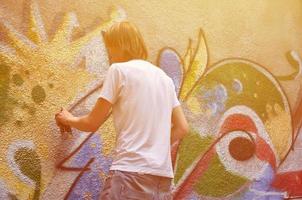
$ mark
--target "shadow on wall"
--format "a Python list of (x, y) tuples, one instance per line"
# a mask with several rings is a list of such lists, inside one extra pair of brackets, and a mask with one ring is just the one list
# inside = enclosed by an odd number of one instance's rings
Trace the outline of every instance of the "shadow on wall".
[[(172, 154), (175, 172), (174, 199), (242, 199), (265, 198), (280, 199), (302, 196), (302, 178), (301, 139), (299, 135), (301, 125), (302, 95), (294, 109), (290, 109), (287, 98), (279, 82), (301, 79), (301, 60), (296, 51), (286, 53), (287, 59), (294, 69), (292, 74), (276, 77), (268, 71), (260, 64), (244, 58), (227, 58), (209, 66), (208, 61), (210, 55), (204, 32), (200, 29), (196, 46), (190, 39), (184, 57), (172, 48), (165, 47), (159, 52), (157, 63), (172, 79), (191, 127), (191, 132), (181, 143), (173, 146)], [(87, 134), (74, 130), (67, 140), (62, 140), (54, 123), (53, 115), (61, 105), (69, 106), (75, 114), (83, 114), (88, 112), (94, 104), (101, 86), (101, 80), (108, 67), (107, 57), (100, 31), (107, 28), (113, 23), (127, 17), (122, 9), (117, 9), (112, 12), (111, 19), (84, 36), (72, 40), (72, 32), (78, 25), (75, 13), (67, 13), (52, 39), (46, 33), (37, 4), (33, 3), (30, 7), (30, 23), (28, 37), (18, 32), (7, 21), (1, 21), (1, 29), (6, 33), (7, 43), (0, 43), (0, 129), (1, 135), (0, 152), (0, 199), (98, 199), (105, 178), (110, 167), (115, 138), (111, 116), (98, 132)]]

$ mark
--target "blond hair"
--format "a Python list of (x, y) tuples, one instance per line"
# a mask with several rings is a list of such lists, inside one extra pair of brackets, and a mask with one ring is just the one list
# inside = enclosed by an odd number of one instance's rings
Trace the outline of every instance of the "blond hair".
[(130, 59), (147, 59), (148, 54), (147, 49), (141, 34), (136, 26), (129, 22), (126, 21), (122, 22), (116, 23), (109, 28), (106, 32), (103, 32), (103, 35), (106, 46), (113, 47), (119, 50), (121, 50), (124, 54), (126, 56)]

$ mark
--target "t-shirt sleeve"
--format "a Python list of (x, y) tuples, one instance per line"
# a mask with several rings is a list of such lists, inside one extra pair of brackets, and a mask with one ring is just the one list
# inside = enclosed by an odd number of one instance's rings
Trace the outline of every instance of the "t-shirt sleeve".
[(178, 106), (181, 105), (179, 101), (176, 93), (175, 88), (173, 81), (172, 82), (173, 88), (172, 86), (173, 90), (172, 93), (173, 91), (172, 98), (172, 107), (173, 109)]
[(119, 96), (120, 91), (122, 82), (121, 78), (121, 74), (119, 70), (116, 65), (112, 64), (109, 68), (102, 87), (101, 92), (99, 95), (99, 98), (103, 98), (110, 102), (112, 104), (114, 104), (117, 100)]
[(174, 90), (173, 94), (174, 92), (173, 97), (174, 95), (172, 103), (172, 108), (174, 108), (180, 105), (180, 103), (178, 99), (175, 91)]

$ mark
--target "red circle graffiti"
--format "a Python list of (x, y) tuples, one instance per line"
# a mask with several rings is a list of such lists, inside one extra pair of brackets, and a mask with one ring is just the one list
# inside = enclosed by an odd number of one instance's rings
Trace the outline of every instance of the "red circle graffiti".
[(255, 146), (253, 142), (247, 138), (243, 137), (237, 137), (232, 140), (229, 145), (229, 151), (232, 157), (237, 160), (240, 161), (244, 161), (249, 159), (254, 155), (255, 151)]

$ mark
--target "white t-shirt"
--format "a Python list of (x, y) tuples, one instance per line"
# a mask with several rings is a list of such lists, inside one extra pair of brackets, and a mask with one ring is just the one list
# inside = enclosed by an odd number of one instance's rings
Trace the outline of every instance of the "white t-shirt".
[(173, 178), (174, 177), (171, 159), (170, 144), (172, 109), (180, 105), (177, 97), (172, 79), (166, 75), (163, 70), (149, 62), (142, 60), (131, 60), (131, 61), (120, 63), (115, 63), (111, 65), (106, 76), (103, 87), (99, 96), (113, 104), (112, 108), (114, 124), (117, 134), (116, 146), (114, 151), (113, 162), (110, 170), (117, 170), (144, 173)]

